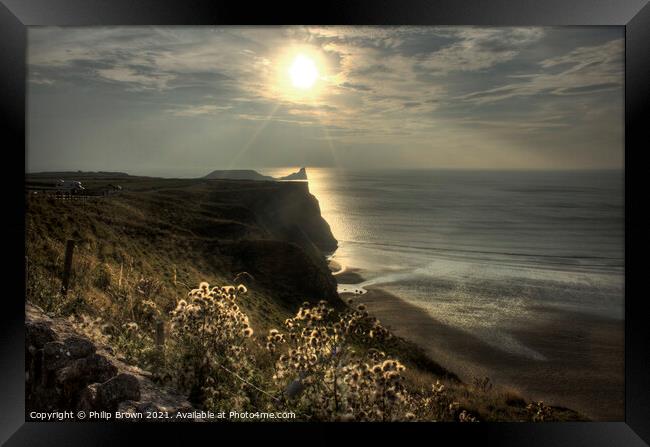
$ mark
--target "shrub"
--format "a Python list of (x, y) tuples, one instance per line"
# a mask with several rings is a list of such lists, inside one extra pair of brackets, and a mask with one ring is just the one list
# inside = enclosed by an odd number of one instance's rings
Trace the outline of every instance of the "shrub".
[(218, 408), (220, 404), (228, 403), (228, 408), (239, 410), (246, 408), (249, 401), (248, 392), (244, 382), (252, 377), (253, 371), (248, 345), (250, 338), (253, 334), (248, 318), (240, 309), (237, 303), (239, 297), (246, 293), (245, 287), (211, 287), (205, 282), (188, 294), (188, 300), (180, 300), (176, 308), (172, 313), (171, 330), (172, 355), (170, 375), (176, 383), (179, 389), (189, 392), (189, 397), (192, 402), (207, 408)]
[(124, 324), (120, 327), (116, 328), (115, 333), (112, 337), (112, 343), (116, 350), (122, 354), (128, 362), (142, 365), (149, 368), (154, 362), (155, 353), (154, 340), (149, 331), (145, 330), (135, 322), (129, 322)]
[(273, 353), (278, 353), (275, 369), (274, 379), (284, 388), (288, 399), (303, 413), (317, 420), (381, 420), (410, 419), (415, 416), (410, 412), (409, 397), (403, 385), (402, 371), (406, 368), (399, 361), (387, 358), (383, 352), (372, 347), (363, 353), (356, 352), (360, 342), (389, 339), (391, 334), (374, 318), (369, 316), (363, 305), (340, 314), (323, 302), (309, 308), (307, 303), (299, 310), (296, 316), (285, 321), (286, 334), (272, 329), (266, 339), (266, 348)]
[[(399, 420), (441, 420), (476, 421), (475, 417), (446, 395), (444, 386), (438, 382), (429, 389), (414, 393), (407, 388), (403, 374), (405, 367), (399, 360), (388, 357), (379, 347), (391, 339), (391, 335), (362, 305), (339, 313), (323, 301), (314, 306), (305, 302), (294, 317), (285, 320), (283, 330), (271, 329), (263, 338), (255, 338), (247, 316), (237, 303), (247, 292), (244, 286), (211, 287), (206, 283), (201, 283), (200, 287), (189, 292), (187, 300), (182, 299), (171, 313), (170, 341), (165, 348), (167, 375), (198, 407), (219, 410), (226, 408), (237, 410), (258, 409), (262, 407), (295, 411), (303, 419), (320, 420), (392, 421)], [(260, 361), (260, 340), (270, 360), (265, 366)], [(259, 388), (258, 383), (264, 383), (268, 389)]]
[[(156, 282), (140, 280), (133, 282), (125, 280), (121, 287), (109, 286), (116, 310), (100, 317), (90, 317), (78, 307), (69, 318), (77, 330), (100, 342), (109, 344), (128, 361), (150, 369), (155, 379), (174, 385), (177, 390), (184, 392), (195, 406), (202, 409), (246, 411), (250, 410), (293, 411), (303, 420), (332, 421), (442, 421), (475, 422), (481, 417), (495, 418), (493, 409), (502, 399), (508, 406), (506, 417), (539, 421), (555, 420), (560, 416), (542, 402), (534, 402), (526, 407), (522, 398), (511, 404), (512, 393), (499, 395), (488, 378), (475, 379), (471, 386), (453, 382), (444, 385), (433, 376), (415, 371), (417, 381), (396, 355), (389, 355), (399, 343), (362, 305), (342, 311), (336, 310), (323, 301), (315, 305), (304, 303), (294, 316), (285, 320), (281, 329), (273, 329), (256, 337), (248, 317), (239, 306), (248, 292), (244, 286), (211, 287), (206, 282), (190, 292), (170, 313), (169, 336), (163, 348), (154, 342), (156, 324), (166, 318), (152, 297), (158, 293)], [(50, 308), (59, 312), (74, 302), (56, 294), (42, 276), (32, 274), (28, 294), (42, 302), (47, 297)]]

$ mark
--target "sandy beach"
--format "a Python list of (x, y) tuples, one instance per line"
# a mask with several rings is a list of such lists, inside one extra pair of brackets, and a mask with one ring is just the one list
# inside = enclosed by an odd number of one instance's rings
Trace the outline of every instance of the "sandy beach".
[[(624, 322), (594, 316), (540, 307), (537, 311), (540, 316), (535, 322), (524, 327), (509, 328), (510, 332), (524, 344), (542, 354), (547, 360), (532, 360), (492, 347), (473, 335), (442, 323), (431, 316), (424, 310), (384, 290), (370, 286), (365, 294), (341, 293), (343, 298), (366, 304), (369, 310), (396, 334), (421, 346), (434, 360), (469, 383), (475, 377), (489, 377), (495, 385), (516, 390), (528, 399), (541, 400), (551, 405), (567, 407), (581, 412), (591, 419), (605, 421), (620, 421), (624, 419)], [(347, 269), (335, 276), (339, 284), (357, 284), (364, 280), (359, 270)]]
[(328, 265), (333, 274), (336, 279), (338, 284), (357, 284), (363, 282), (364, 280), (360, 269), (347, 267), (342, 265), (334, 260), (328, 260)]

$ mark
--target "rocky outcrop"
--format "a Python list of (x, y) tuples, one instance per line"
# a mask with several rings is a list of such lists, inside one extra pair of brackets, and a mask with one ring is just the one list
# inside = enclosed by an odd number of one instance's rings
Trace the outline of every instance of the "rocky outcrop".
[(307, 180), (306, 168), (302, 167), (299, 171), (296, 172), (283, 177), (279, 178), (279, 180)]
[(111, 348), (96, 344), (86, 337), (77, 334), (72, 326), (65, 320), (49, 318), (38, 306), (27, 303), (25, 326), (26, 415), (28, 419), (30, 411), (80, 410), (91, 411), (122, 411), (141, 412), (145, 409), (152, 411), (165, 411), (172, 415), (179, 411), (191, 411), (192, 407), (186, 399), (153, 383), (150, 379), (151, 374), (139, 368), (123, 363), (114, 356)]
[(202, 178), (206, 179), (219, 179), (242, 180), (274, 181), (279, 180), (281, 181), (286, 180), (307, 180), (306, 170), (303, 166), (299, 171), (293, 173), (286, 176), (275, 178), (261, 174), (254, 170), (214, 170)]
[(268, 176), (263, 175), (253, 170), (214, 170), (202, 178), (207, 179), (218, 179), (241, 180), (251, 180), (272, 181), (276, 180), (275, 178)]

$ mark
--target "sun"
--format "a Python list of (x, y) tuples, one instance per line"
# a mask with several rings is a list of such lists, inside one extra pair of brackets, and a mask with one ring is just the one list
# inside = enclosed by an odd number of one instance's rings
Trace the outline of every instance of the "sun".
[(317, 102), (325, 95), (332, 84), (331, 68), (325, 55), (320, 48), (304, 44), (292, 44), (278, 50), (278, 52), (269, 63), (271, 70), (267, 71), (269, 75), (268, 92), (272, 97), (294, 103)]
[(318, 78), (319, 73), (314, 60), (304, 55), (298, 54), (294, 59), (289, 69), (289, 76), (294, 87), (303, 90), (307, 90), (312, 88)]

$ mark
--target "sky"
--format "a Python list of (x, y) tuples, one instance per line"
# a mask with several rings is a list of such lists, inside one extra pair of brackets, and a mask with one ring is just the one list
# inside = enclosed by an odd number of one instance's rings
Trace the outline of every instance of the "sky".
[[(30, 27), (28, 32), (27, 167), (28, 172), (63, 170), (121, 171), (150, 175), (199, 176), (215, 169), (287, 167), (497, 169), (616, 169), (624, 167), (624, 35), (622, 27), (485, 27), (291, 27)], [(295, 80), (295, 62), (308, 60), (309, 88)]]

